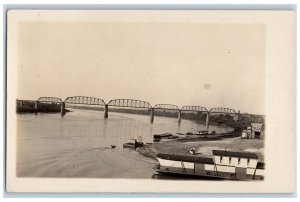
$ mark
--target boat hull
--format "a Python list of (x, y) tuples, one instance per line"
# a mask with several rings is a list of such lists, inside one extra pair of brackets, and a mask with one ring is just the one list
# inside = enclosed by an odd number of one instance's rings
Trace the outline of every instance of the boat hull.
[(135, 143), (124, 143), (123, 146), (123, 148), (136, 149), (137, 148)]
[(159, 163), (154, 170), (158, 173), (166, 175), (181, 176), (192, 178), (204, 178), (234, 180), (262, 180), (263, 176), (260, 171), (263, 171), (260, 169), (256, 169), (256, 173), (254, 175), (252, 174), (239, 175), (238, 169), (231, 167), (230, 166), (231, 170), (225, 169), (220, 169), (220, 166), (215, 164), (213, 159), (208, 157), (200, 156), (183, 155), (165, 154), (158, 154), (157, 159)]
[(142, 147), (144, 144), (141, 142), (134, 143), (130, 142), (126, 143), (124, 143), (123, 146), (123, 148), (136, 149), (138, 147)]
[(155, 171), (160, 174), (169, 176), (182, 178), (184, 179), (188, 178), (189, 179), (196, 179), (213, 180), (226, 180), (224, 179), (231, 180), (239, 180), (234, 178), (233, 178), (229, 176), (219, 176), (212, 174), (203, 174), (187, 172), (182, 171), (168, 170), (157, 168), (156, 167)]

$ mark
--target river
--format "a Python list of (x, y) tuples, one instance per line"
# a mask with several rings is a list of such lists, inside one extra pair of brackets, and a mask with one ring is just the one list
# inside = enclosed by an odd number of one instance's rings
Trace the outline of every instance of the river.
[[(86, 177), (109, 178), (151, 178), (154, 172), (153, 166), (157, 164), (155, 160), (147, 158), (136, 152), (122, 147), (123, 143), (128, 142), (133, 138), (141, 139), (144, 142), (153, 143), (153, 134), (181, 132), (179, 133), (194, 132), (201, 130), (205, 130), (205, 125), (197, 123), (193, 121), (183, 119), (179, 125), (176, 118), (154, 117), (154, 124), (150, 124), (150, 116), (110, 112), (108, 119), (103, 119), (103, 112), (98, 111), (73, 109), (63, 117), (58, 114), (50, 114), (38, 113), (37, 115), (31, 114), (17, 114), (17, 177)], [(220, 126), (210, 126), (210, 130), (214, 130), (217, 132), (227, 132), (232, 129)], [(111, 148), (110, 145), (115, 145), (115, 148)]]

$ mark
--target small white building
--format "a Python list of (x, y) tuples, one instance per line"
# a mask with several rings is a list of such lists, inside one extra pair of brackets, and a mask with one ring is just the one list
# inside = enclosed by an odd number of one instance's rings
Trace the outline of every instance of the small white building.
[(251, 137), (254, 138), (262, 138), (264, 136), (263, 131), (263, 124), (259, 123), (251, 123)]
[(247, 129), (242, 131), (241, 138), (251, 138), (249, 139), (258, 138), (263, 138), (264, 136), (263, 128), (263, 124), (259, 123), (251, 123), (251, 126), (248, 126)]
[(248, 177), (252, 177), (255, 175), (258, 161), (258, 157), (257, 154), (248, 152), (237, 152), (222, 150), (212, 150), (215, 167), (215, 171), (217, 172), (232, 173), (235, 177), (236, 178), (240, 178), (244, 179)]

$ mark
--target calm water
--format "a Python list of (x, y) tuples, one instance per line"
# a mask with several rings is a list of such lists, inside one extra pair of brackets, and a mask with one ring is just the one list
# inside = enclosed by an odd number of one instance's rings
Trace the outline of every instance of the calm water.
[[(150, 124), (150, 116), (116, 113), (110, 112), (108, 119), (103, 119), (103, 112), (97, 111), (71, 109), (73, 112), (68, 113), (63, 117), (58, 114), (23, 114), (17, 116), (18, 141), (17, 172), (18, 176), (27, 177), (136, 177), (141, 178), (146, 177), (150, 177), (153, 172), (152, 168), (156, 163), (154, 160), (146, 158), (134, 151), (126, 150), (122, 148), (123, 143), (129, 142), (131, 138), (138, 138), (145, 142), (153, 143), (153, 134), (163, 133), (190, 132), (195, 132), (199, 130), (205, 130), (205, 125), (199, 124), (193, 121), (186, 120), (182, 120), (179, 126), (176, 118), (154, 117), (154, 124)], [(231, 130), (230, 128), (215, 126), (210, 126), (210, 130), (214, 130), (217, 132), (226, 132)], [(108, 148), (111, 145), (116, 145), (115, 149)], [(126, 172), (122, 172), (125, 168)]]

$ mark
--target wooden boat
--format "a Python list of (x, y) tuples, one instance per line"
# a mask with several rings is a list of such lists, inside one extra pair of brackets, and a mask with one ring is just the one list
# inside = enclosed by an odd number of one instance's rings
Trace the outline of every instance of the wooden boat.
[(128, 143), (124, 143), (123, 146), (123, 148), (136, 149), (137, 148), (135, 143), (129, 142)]
[(175, 136), (179, 138), (184, 138), (188, 136), (182, 133), (177, 133), (173, 136)]
[(165, 154), (159, 153), (156, 157), (159, 163), (155, 169), (156, 172), (161, 174), (174, 175), (196, 178), (207, 178), (220, 179), (243, 180), (263, 180), (263, 163), (259, 163), (257, 155), (253, 153), (245, 152), (232, 152), (220, 150), (213, 150), (213, 156), (185, 155), (169, 154)]
[(123, 148), (136, 149), (138, 147), (142, 147), (144, 145), (143, 142), (128, 142), (123, 144)]
[(154, 134), (153, 136), (153, 140), (154, 142), (158, 142), (162, 140), (163, 139), (174, 139), (178, 137), (171, 135), (173, 134), (167, 133), (163, 133), (165, 134)]
[(199, 131), (195, 134), (198, 135), (209, 135), (208, 131)]
[(169, 133), (165, 133), (163, 134), (155, 134), (153, 135), (154, 139), (163, 138), (167, 138), (172, 136), (173, 135)]

